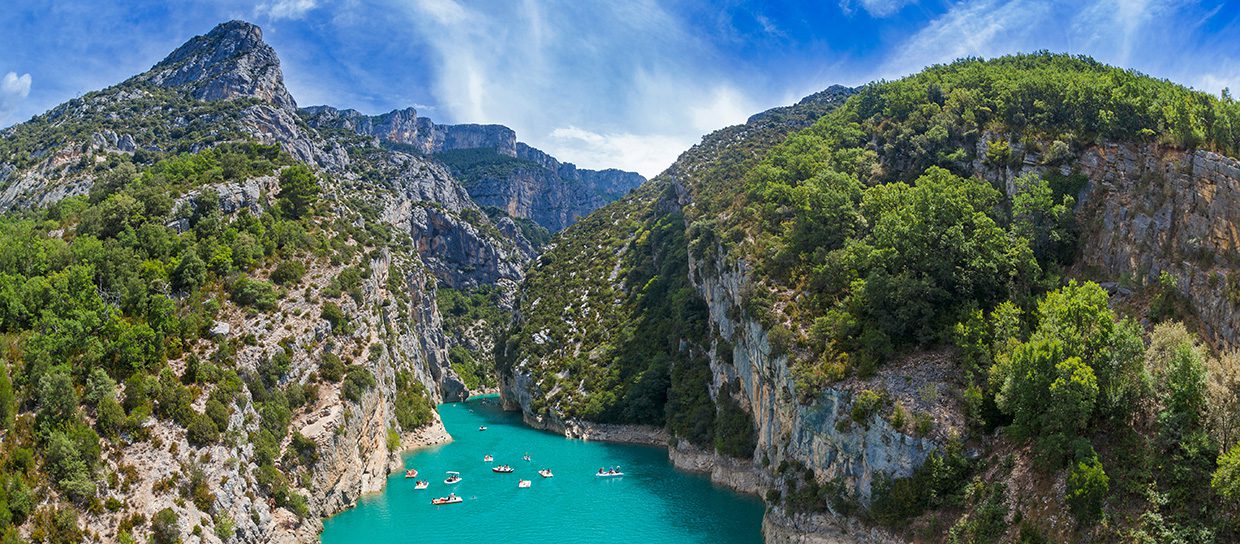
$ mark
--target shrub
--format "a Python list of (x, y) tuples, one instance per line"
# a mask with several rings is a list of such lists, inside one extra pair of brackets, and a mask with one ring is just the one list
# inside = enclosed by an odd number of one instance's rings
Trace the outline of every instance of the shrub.
[(342, 395), (348, 400), (352, 402), (360, 402), (365, 392), (375, 387), (376, 383), (375, 377), (371, 371), (363, 366), (354, 365), (349, 367), (342, 385), (341, 390)]
[(1069, 475), (1067, 481), (1067, 495), (1066, 500), (1078, 522), (1083, 524), (1092, 522), (1101, 516), (1103, 502), (1109, 490), (1109, 479), (1097, 455), (1093, 454), (1086, 459), (1078, 462)]
[(336, 354), (329, 352), (325, 352), (322, 357), (319, 367), (319, 376), (325, 381), (332, 383), (340, 381), (344, 375), (346, 370), (346, 366)]
[(331, 326), (334, 334), (348, 334), (348, 321), (341, 308), (333, 302), (327, 302), (323, 304), (321, 312), (321, 318), (328, 321)]
[(263, 310), (269, 310), (275, 307), (278, 296), (272, 285), (264, 281), (250, 278), (246, 276), (242, 276), (234, 281), (231, 291), (231, 299), (239, 305), (250, 306)]
[(215, 422), (210, 416), (200, 413), (194, 412), (190, 418), (190, 423), (187, 427), (187, 439), (191, 445), (200, 447), (212, 444), (218, 441), (219, 437), (219, 430)]
[(285, 285), (296, 284), (300, 282), (306, 271), (303, 263), (298, 260), (290, 259), (281, 261), (276, 267), (271, 274), (270, 279), (278, 285)]
[(396, 417), (402, 429), (409, 430), (420, 428), (432, 422), (434, 416), (433, 407), (425, 387), (420, 381), (416, 380), (412, 372), (402, 371), (396, 374), (396, 383), (397, 389), (395, 401), (395, 407)]
[(870, 419), (876, 414), (883, 404), (883, 396), (879, 393), (875, 391), (866, 389), (860, 392), (854, 400), (851, 410), (851, 417), (853, 421), (864, 426), (868, 427)]
[(280, 191), (278, 199), (281, 208), (288, 217), (299, 218), (306, 214), (310, 208), (317, 200), (321, 189), (316, 175), (307, 166), (296, 164), (283, 170), (280, 175)]
[(1219, 456), (1216, 469), (1211, 477), (1211, 489), (1232, 508), (1240, 507), (1240, 445), (1231, 447), (1231, 448)]
[(179, 519), (175, 511), (170, 508), (165, 508), (155, 514), (151, 520), (152, 534), (152, 541), (156, 544), (176, 544), (180, 542), (181, 536), (179, 525)]
[(724, 387), (719, 390), (717, 402), (718, 408), (715, 421), (714, 446), (719, 453), (733, 457), (745, 459), (752, 457), (757, 444), (757, 440), (753, 418), (730, 394), (730, 387)]

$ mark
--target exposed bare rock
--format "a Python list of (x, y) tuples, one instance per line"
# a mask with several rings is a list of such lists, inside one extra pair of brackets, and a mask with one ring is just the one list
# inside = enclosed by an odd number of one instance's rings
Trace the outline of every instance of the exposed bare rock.
[(284, 86), (279, 60), (274, 50), (263, 41), (261, 29), (251, 23), (235, 20), (218, 25), (207, 34), (193, 38), (137, 79), (162, 86), (188, 89), (193, 97), (204, 100), (225, 100), (240, 97), (254, 97), (286, 110), (294, 110), (297, 105)]

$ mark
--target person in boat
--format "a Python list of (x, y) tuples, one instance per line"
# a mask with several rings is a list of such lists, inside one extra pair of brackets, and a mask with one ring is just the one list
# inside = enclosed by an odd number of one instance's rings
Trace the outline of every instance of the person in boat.
[(600, 467), (598, 471), (598, 474), (603, 475), (601, 474), (605, 474), (605, 472), (604, 468)]

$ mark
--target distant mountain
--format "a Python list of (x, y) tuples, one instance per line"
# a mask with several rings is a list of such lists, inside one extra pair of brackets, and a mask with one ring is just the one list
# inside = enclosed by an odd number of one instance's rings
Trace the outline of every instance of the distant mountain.
[[(0, 330), (33, 347), (2, 365), (18, 386), (15, 400), (0, 393), (0, 411), (30, 422), (48, 401), (41, 386), (49, 364), (68, 390), (98, 386), (126, 406), (79, 404), (76, 392), (54, 428), (0, 423), (6, 444), (29, 444), (38, 460), (51, 455), (44, 430), (60, 441), (71, 428), (73, 445), (64, 469), (40, 462), (19, 473), (2, 467), (0, 498), (19, 513), (0, 520), (0, 531), (25, 527), (61, 508), (92, 536), (46, 537), (58, 541), (148, 541), (151, 525), (133, 527), (132, 516), (173, 524), (182, 536), (202, 525), (207, 542), (287, 542), (315, 540), (321, 518), (347, 507), (364, 493), (380, 489), (401, 448), (442, 433), (432, 404), (457, 399), (493, 380), (491, 344), (535, 250), (524, 233), (534, 224), (480, 207), (450, 169), (432, 156), (447, 149), (482, 147), (516, 154), (515, 136), (503, 127), (436, 126), (408, 111), (370, 119), (344, 112), (328, 124), (328, 108), (300, 110), (284, 85), (279, 59), (256, 25), (232, 20), (186, 42), (149, 70), (116, 85), (75, 98), (0, 135), (0, 308)], [(188, 500), (161, 481), (192, 482), (194, 497)], [(20, 505), (14, 488), (27, 498), (38, 496), (37, 512)], [(42, 348), (50, 334), (59, 342), (55, 355)], [(124, 486), (105, 476), (126, 473)]]
[[(554, 234), (592, 211), (619, 198), (646, 181), (640, 174), (612, 169), (598, 171), (578, 168), (518, 141), (514, 130), (501, 125), (439, 125), (424, 117), (418, 117), (415, 109), (407, 108), (369, 117), (354, 110), (339, 110), (325, 105), (301, 109), (303, 116), (312, 127), (342, 129), (377, 138), (385, 145), (394, 149), (432, 155), (450, 168), (476, 202), (495, 216), (506, 216), (519, 220), (529, 220)], [(538, 236), (535, 232), (527, 230), (528, 236)]]

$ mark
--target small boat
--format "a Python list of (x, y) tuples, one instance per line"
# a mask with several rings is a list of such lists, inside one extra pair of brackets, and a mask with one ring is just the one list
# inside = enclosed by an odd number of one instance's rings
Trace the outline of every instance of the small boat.
[(414, 488), (416, 490), (420, 490), (427, 489), (429, 485), (429, 482), (425, 481), (417, 481)]
[(451, 471), (448, 472), (449, 476), (444, 481), (445, 484), (453, 484), (457, 483), (462, 480), (459, 472)]
[(487, 429), (487, 427), (485, 426), (480, 426), (478, 430), (481, 431), (486, 431)]
[(539, 475), (543, 477), (544, 478), (550, 478), (554, 476), (551, 470), (549, 469), (543, 469), (539, 471), (538, 470)]
[(450, 494), (449, 496), (432, 499), (431, 504), (434, 505), (438, 505), (455, 504), (463, 502), (463, 498), (453, 495), (455, 494)]
[(532, 484), (532, 480), (520, 480), (519, 479), (518, 488), (530, 488)]
[(418, 470), (410, 468), (405, 471), (405, 473), (404, 477), (407, 478), (416, 478), (418, 474)]
[(493, 456), (489, 455), (485, 455), (483, 459), (484, 462), (492, 462), (493, 460)]
[(613, 467), (605, 471), (601, 469), (594, 475), (597, 477), (620, 477), (624, 475), (624, 474), (619, 467)]
[(528, 453), (523, 456), (523, 460), (527, 461), (527, 462), (531, 461), (531, 458), (529, 454)]
[(493, 472), (498, 473), (511, 473), (515, 471), (511, 466), (505, 465), (500, 465), (492, 468)]

